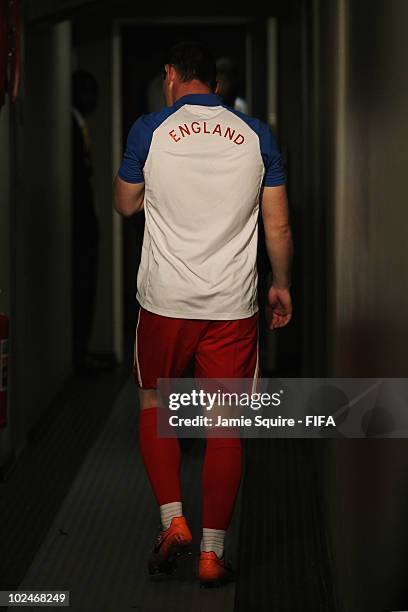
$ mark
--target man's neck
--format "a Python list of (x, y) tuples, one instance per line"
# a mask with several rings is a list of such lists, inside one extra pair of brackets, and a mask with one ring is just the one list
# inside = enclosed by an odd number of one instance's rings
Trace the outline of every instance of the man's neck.
[(207, 86), (199, 82), (192, 81), (184, 84), (180, 84), (175, 95), (174, 103), (178, 101), (177, 100), (184, 96), (192, 94), (213, 94), (214, 92)]

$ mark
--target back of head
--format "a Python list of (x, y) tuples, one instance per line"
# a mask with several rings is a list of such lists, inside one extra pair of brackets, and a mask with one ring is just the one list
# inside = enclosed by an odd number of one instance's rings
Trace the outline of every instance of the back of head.
[(226, 105), (233, 107), (238, 94), (239, 80), (239, 75), (236, 63), (229, 57), (220, 57), (216, 63), (217, 69), (218, 95)]
[(164, 64), (174, 66), (182, 83), (186, 83), (192, 81), (198, 81), (207, 86), (213, 91), (216, 89), (216, 64), (214, 56), (209, 49), (199, 42), (195, 41), (185, 41), (174, 45), (167, 53)]
[(72, 76), (72, 102), (74, 107), (86, 116), (94, 111), (97, 103), (98, 95), (98, 84), (94, 76), (90, 73), (84, 70), (76, 70)]

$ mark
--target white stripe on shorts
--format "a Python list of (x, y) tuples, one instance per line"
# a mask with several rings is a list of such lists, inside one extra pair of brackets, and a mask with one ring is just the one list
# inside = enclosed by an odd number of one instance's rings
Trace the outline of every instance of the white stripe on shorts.
[(257, 353), (255, 369), (254, 374), (252, 387), (252, 391), (250, 392), (254, 393), (257, 391), (258, 385), (259, 364), (259, 319), (258, 317), (257, 330)]
[(134, 349), (134, 356), (133, 365), (136, 370), (139, 384), (142, 388), (142, 382), (139, 363), (138, 356), (138, 348), (137, 337), (138, 329), (140, 318), (141, 308), (139, 308), (138, 320), (137, 321), (135, 336)]

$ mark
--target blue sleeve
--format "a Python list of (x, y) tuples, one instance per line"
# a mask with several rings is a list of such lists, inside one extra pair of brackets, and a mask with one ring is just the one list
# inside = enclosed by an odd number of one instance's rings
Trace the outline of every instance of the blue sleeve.
[(261, 152), (265, 167), (265, 173), (263, 183), (264, 186), (276, 186), (286, 184), (286, 179), (282, 161), (282, 157), (275, 138), (270, 127), (266, 124), (261, 122), (259, 133)]
[(144, 182), (144, 177), (143, 170), (148, 154), (151, 142), (153, 130), (148, 115), (143, 115), (135, 122), (129, 132), (126, 147), (118, 173), (119, 177), (123, 180), (130, 183), (140, 183)]

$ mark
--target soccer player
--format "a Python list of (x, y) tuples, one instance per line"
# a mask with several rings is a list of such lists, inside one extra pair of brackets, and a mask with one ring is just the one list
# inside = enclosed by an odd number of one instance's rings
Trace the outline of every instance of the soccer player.
[[(140, 399), (139, 444), (146, 471), (159, 507), (162, 525), (149, 562), (149, 573), (172, 571), (176, 555), (189, 548), (192, 538), (183, 510), (179, 479), (180, 451), (178, 439), (159, 437), (157, 433), (157, 378), (180, 378), (191, 358), (195, 357), (195, 376), (199, 378), (258, 378), (257, 236), (259, 206), (263, 216), (267, 250), (274, 278), (268, 293), (269, 325), (271, 329), (285, 326), (291, 318), (290, 274), (292, 243), (284, 176), (279, 149), (270, 128), (262, 122), (224, 105), (217, 95), (216, 64), (211, 52), (199, 43), (183, 42), (169, 50), (164, 69), (163, 89), (167, 106), (160, 111), (141, 116), (130, 129), (122, 162), (115, 180), (115, 208), (122, 215), (129, 216), (144, 209), (146, 220), (141, 260), (137, 281), (137, 298), (140, 305), (134, 348), (134, 372)], [(232, 579), (232, 570), (224, 555), (224, 540), (231, 518), (242, 472), (241, 439), (208, 437), (202, 474), (203, 504), (201, 549), (198, 572), (201, 585), (218, 585)]]

